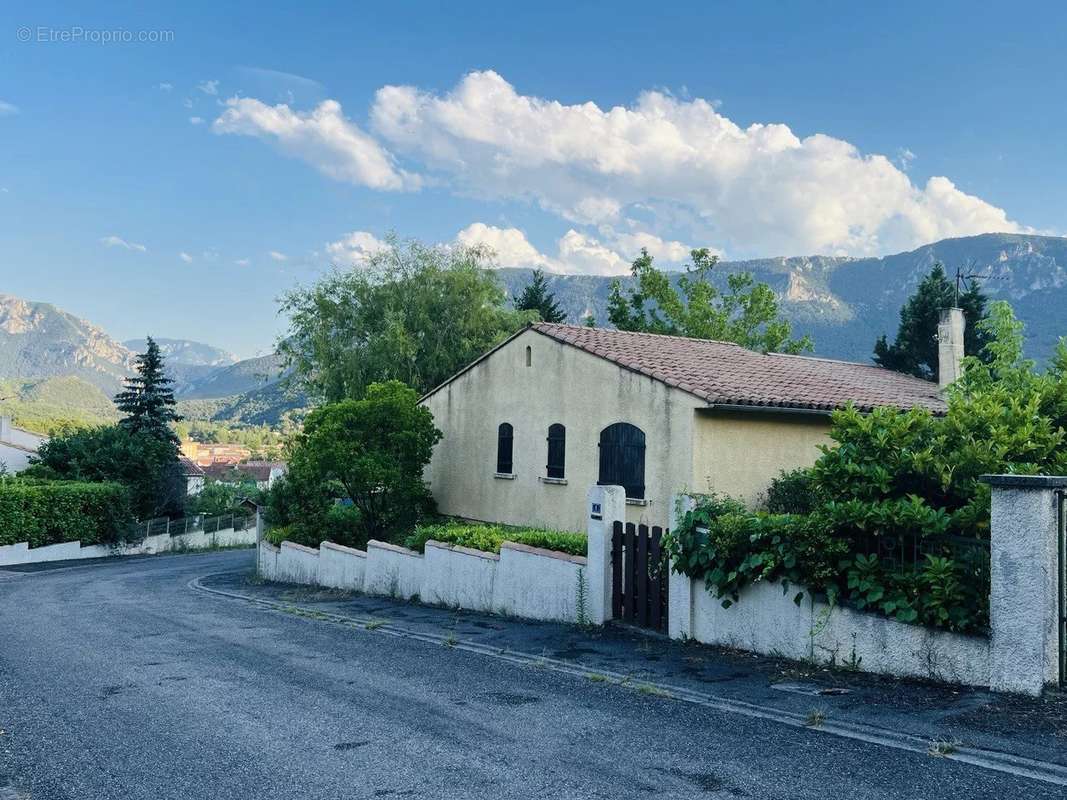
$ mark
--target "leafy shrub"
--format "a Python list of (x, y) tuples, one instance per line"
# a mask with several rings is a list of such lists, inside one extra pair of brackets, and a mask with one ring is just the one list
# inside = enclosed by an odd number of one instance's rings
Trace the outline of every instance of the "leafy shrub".
[(368, 539), (360, 521), (359, 511), (351, 506), (335, 504), (324, 513), (309, 520), (296, 521), (270, 527), (265, 535), (275, 546), (286, 540), (316, 549), (324, 540), (352, 548), (365, 549)]
[(422, 476), (442, 433), (434, 426), (432, 414), (426, 407), (418, 405), (418, 393), (398, 381), (370, 384), (364, 399), (342, 401), (319, 406), (308, 415), (302, 432), (296, 438), (290, 457), (290, 471), (308, 492), (331, 497), (346, 497), (359, 511), (358, 523), (365, 538), (387, 539), (409, 529), (432, 510), (433, 502)]
[(129, 493), (121, 484), (11, 479), (0, 480), (0, 545), (28, 542), (31, 548), (71, 541), (80, 541), (84, 545), (118, 542), (131, 519)]
[(23, 475), (65, 481), (118, 482), (129, 488), (129, 502), (134, 513), (141, 519), (182, 515), (186, 493), (186, 483), (179, 466), (177, 449), (173, 443), (155, 438), (145, 433), (132, 432), (125, 427), (115, 425), (61, 432), (53, 436), (41, 445), (31, 467)]
[(427, 541), (433, 540), (498, 554), (503, 541), (509, 541), (584, 557), (587, 553), (587, 543), (585, 534), (569, 532), (498, 525), (454, 522), (420, 526), (405, 540), (405, 547), (423, 553)]
[(782, 471), (771, 483), (767, 493), (766, 510), (773, 514), (810, 514), (819, 503), (818, 494), (810, 469), (796, 469), (791, 471)]

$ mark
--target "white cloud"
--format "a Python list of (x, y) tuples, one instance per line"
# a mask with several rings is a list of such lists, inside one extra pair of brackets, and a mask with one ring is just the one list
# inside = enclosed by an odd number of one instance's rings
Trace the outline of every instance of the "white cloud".
[(0, 100), (0, 116), (13, 116), (20, 113), (19, 107), (11, 103)]
[(193, 108), (194, 104), (192, 99), (187, 97), (183, 99), (183, 106), (188, 109)]
[[(603, 109), (591, 102), (570, 105), (520, 93), (498, 74), (490, 71), (467, 74), (448, 94), (433, 94), (408, 86), (385, 86), (377, 92), (371, 111), (372, 128), (396, 152), (411, 158), (447, 179), (456, 190), (495, 199), (533, 199), (544, 208), (578, 224), (615, 223), (622, 210), (640, 206), (656, 221), (690, 219), (688, 238), (729, 248), (732, 255), (824, 253), (863, 254), (890, 252), (948, 236), (1024, 229), (1001, 209), (959, 190), (945, 177), (935, 177), (919, 187), (885, 156), (864, 154), (848, 142), (823, 134), (800, 137), (784, 124), (753, 124), (743, 129), (702, 99), (680, 99), (658, 91), (643, 92), (632, 106)], [(572, 258), (607, 263), (587, 235), (571, 230), (563, 237)], [(345, 171), (344, 151), (320, 148), (319, 170), (341, 177)], [(345, 123), (337, 106), (327, 116), (334, 127)]]
[(197, 89), (203, 93), (210, 96), (218, 96), (219, 80), (205, 80), (198, 84)]
[(375, 253), (388, 247), (388, 243), (365, 231), (355, 231), (344, 235), (341, 239), (326, 244), (325, 249), (332, 262), (336, 264), (355, 267), (363, 265)]
[(270, 258), (276, 261), (287, 261), (287, 255), (279, 251), (273, 250), (268, 252)]
[(173, 90), (173, 84), (168, 82), (162, 82), (157, 85), (158, 90), (166, 92), (169, 92)]
[(127, 240), (115, 235), (110, 235), (101, 238), (100, 241), (105, 247), (118, 247), (133, 251), (142, 252), (147, 252), (147, 248), (145, 245)]
[(251, 263), (250, 259), (246, 258), (238, 259), (233, 262), (239, 266), (245, 267), (250, 265)]
[(189, 122), (194, 125), (199, 125), (204, 122), (203, 118), (198, 116), (189, 116)]
[(185, 252), (180, 252), (179, 257), (182, 261), (186, 263), (190, 263), (193, 261), (193, 257), (189, 254)]
[(501, 228), (477, 222), (458, 232), (456, 239), (460, 244), (467, 246), (486, 245), (494, 251), (497, 263), (501, 266), (514, 267), (544, 267), (557, 271), (557, 266), (553, 260), (539, 252), (527, 239), (524, 233), (516, 228)]
[(668, 241), (644, 232), (619, 234), (605, 226), (599, 239), (571, 228), (557, 241), (557, 255), (551, 256), (543, 253), (530, 243), (524, 232), (516, 228), (501, 228), (477, 222), (460, 231), (455, 238), (461, 244), (469, 246), (481, 244), (491, 247), (496, 255), (496, 263), (503, 267), (541, 267), (554, 272), (611, 275), (629, 274), (632, 260), (644, 246), (654, 257), (663, 261), (678, 263), (687, 259), (691, 248), (677, 241)]
[(286, 104), (270, 106), (252, 98), (232, 98), (226, 102), (226, 109), (212, 125), (216, 133), (254, 136), (274, 142), (283, 152), (306, 161), (325, 174), (335, 179), (380, 190), (397, 190), (417, 188), (421, 182), (418, 177), (398, 168), (392, 155), (376, 140), (343, 116), (340, 104), (332, 100), (325, 101), (310, 112), (295, 112)]

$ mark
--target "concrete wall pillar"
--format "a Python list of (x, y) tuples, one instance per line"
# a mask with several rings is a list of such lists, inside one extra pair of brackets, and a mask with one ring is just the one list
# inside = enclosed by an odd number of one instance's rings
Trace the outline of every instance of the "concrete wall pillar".
[(612, 619), (612, 526), (616, 520), (625, 522), (626, 515), (625, 488), (620, 486), (592, 486), (587, 493), (587, 552), (586, 579), (588, 583), (588, 615), (591, 623), (600, 625)]
[[(687, 575), (675, 572), (673, 562), (668, 565), (669, 572), (668, 595), (668, 636), (673, 639), (686, 639), (692, 637), (693, 625), (693, 580)], [(670, 530), (674, 530), (681, 524), (686, 514), (694, 508), (696, 504), (693, 497), (683, 494), (672, 495), (671, 503)]]
[(982, 477), (992, 488), (991, 528), (990, 665), (990, 685), (993, 690), (1038, 696), (1045, 687), (1059, 680), (1059, 493), (1067, 488), (1067, 477), (991, 475)]

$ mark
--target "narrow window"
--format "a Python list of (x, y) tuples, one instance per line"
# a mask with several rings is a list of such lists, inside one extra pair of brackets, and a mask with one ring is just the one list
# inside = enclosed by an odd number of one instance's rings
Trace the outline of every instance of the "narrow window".
[(502, 474), (511, 474), (513, 470), (513, 428), (511, 424), (507, 423), (501, 423), (498, 428), (497, 455), (497, 461), (496, 472)]
[(622, 485), (625, 489), (627, 499), (645, 499), (645, 434), (637, 427), (627, 423), (616, 423), (605, 428), (600, 434), (599, 471), (598, 485)]
[(525, 351), (525, 358), (526, 366), (528, 367), (532, 366), (532, 350), (531, 346), (526, 346)]
[(546, 473), (548, 478), (564, 479), (565, 475), (566, 430), (564, 425), (557, 423), (549, 426), (547, 441), (547, 460)]

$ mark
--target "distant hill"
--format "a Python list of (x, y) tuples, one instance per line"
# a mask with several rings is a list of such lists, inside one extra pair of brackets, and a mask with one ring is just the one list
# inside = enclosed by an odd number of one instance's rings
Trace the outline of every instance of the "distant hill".
[[(938, 259), (952, 275), (957, 267), (990, 277), (980, 282), (990, 299), (1007, 299), (1027, 326), (1027, 354), (1042, 361), (1051, 354), (1059, 336), (1067, 335), (1067, 238), (1009, 234), (990, 234), (935, 242), (912, 251), (879, 258), (795, 257), (719, 263), (712, 276), (722, 284), (728, 272), (746, 271), (770, 285), (780, 297), (784, 315), (794, 323), (795, 331), (812, 335), (817, 355), (868, 362), (878, 334), (895, 335), (901, 306)], [(607, 304), (612, 278), (586, 275), (546, 275), (550, 288), (570, 322), (580, 322), (592, 312), (601, 326), (607, 324)], [(517, 297), (530, 280), (530, 269), (502, 269), (499, 274), (510, 297)], [(621, 282), (628, 287), (632, 279), (623, 277)]]
[(0, 379), (36, 379), (59, 376), (74, 376), (98, 387), (108, 395), (116, 392), (133, 365), (132, 354), (100, 328), (48, 303), (29, 301), (9, 295), (0, 294)]
[(213, 369), (204, 375), (191, 381), (177, 392), (177, 396), (183, 399), (221, 398), (261, 390), (280, 380), (283, 375), (283, 365), (281, 357), (275, 354), (248, 359)]
[(20, 380), (0, 380), (0, 414), (13, 416), (16, 425), (31, 430), (44, 433), (65, 425), (86, 426), (103, 424), (117, 421), (118, 413), (110, 397), (94, 385), (74, 376), (61, 376), (28, 381)]
[[(208, 344), (184, 339), (157, 338), (153, 337), (167, 363), (179, 363), (183, 365), (213, 367), (231, 365), (238, 361), (237, 357), (226, 351)], [(122, 344), (133, 352), (140, 353), (147, 349), (147, 340), (142, 338), (126, 340)]]

